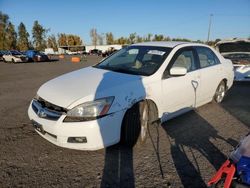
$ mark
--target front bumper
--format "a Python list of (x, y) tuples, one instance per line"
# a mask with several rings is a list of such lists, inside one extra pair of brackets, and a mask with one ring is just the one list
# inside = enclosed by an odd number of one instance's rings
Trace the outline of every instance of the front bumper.
[[(120, 133), (122, 121), (125, 111), (120, 111), (96, 120), (83, 122), (62, 122), (66, 115), (62, 115), (59, 119), (55, 121), (42, 118), (38, 117), (38, 116), (34, 111), (30, 104), (28, 111), (28, 115), (30, 120), (42, 126), (43, 132), (42, 132), (37, 129), (35, 129), (38, 134), (50, 142), (58, 146), (72, 149), (83, 150), (98, 150), (117, 143), (120, 141)], [(69, 137), (86, 137), (86, 143), (71, 143), (68, 141)]]

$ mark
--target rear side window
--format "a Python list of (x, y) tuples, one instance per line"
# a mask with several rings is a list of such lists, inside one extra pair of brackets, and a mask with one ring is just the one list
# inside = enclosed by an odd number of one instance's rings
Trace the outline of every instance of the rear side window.
[(197, 51), (200, 63), (200, 67), (203, 68), (219, 64), (220, 63), (219, 60), (212, 50), (208, 48), (204, 47), (197, 47), (196, 49)]

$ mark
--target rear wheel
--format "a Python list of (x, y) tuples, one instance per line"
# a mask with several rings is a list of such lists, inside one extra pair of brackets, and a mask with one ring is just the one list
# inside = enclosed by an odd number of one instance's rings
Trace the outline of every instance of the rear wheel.
[(132, 147), (138, 142), (140, 143), (144, 143), (146, 141), (148, 129), (148, 125), (150, 121), (149, 114), (149, 108), (147, 103), (143, 101), (139, 102), (134, 105), (129, 109), (127, 111), (124, 117), (122, 125), (121, 135), (121, 139), (120, 143), (127, 146)]
[(3, 62), (6, 63), (8, 62), (4, 59), (6, 58), (3, 58)]
[(225, 96), (226, 92), (226, 86), (225, 81), (221, 81), (219, 85), (216, 90), (214, 97), (214, 101), (217, 103), (221, 103)]

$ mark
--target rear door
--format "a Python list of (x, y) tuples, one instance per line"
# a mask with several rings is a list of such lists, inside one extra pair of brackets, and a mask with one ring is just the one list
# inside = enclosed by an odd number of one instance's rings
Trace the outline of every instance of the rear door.
[[(178, 50), (173, 57), (164, 73), (162, 81), (162, 94), (164, 109), (165, 113), (163, 118), (166, 120), (171, 118), (179, 114), (189, 110), (196, 106), (196, 100), (197, 94), (200, 89), (200, 74), (198, 68), (197, 56), (195, 56), (195, 52), (193, 48), (188, 47)], [(187, 74), (183, 76), (170, 76), (170, 69), (173, 67), (185, 67), (187, 70)]]
[(214, 52), (210, 49), (206, 47), (195, 47), (199, 61), (200, 71), (200, 76), (201, 89), (199, 94), (198, 97), (199, 100), (197, 102), (198, 106), (199, 106), (211, 101), (219, 84), (222, 80), (222, 75), (223, 69), (222, 65), (217, 57)]

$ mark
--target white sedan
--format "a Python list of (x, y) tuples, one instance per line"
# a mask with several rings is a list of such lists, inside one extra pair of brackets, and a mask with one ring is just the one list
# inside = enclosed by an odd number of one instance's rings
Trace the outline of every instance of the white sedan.
[(11, 51), (7, 51), (3, 56), (3, 61), (6, 62), (18, 63), (27, 62), (28, 60), (28, 58), (26, 56), (19, 52), (15, 50), (9, 50)]
[(35, 98), (31, 102), (30, 106), (28, 110), (28, 114), (38, 134), (52, 143), (59, 146), (73, 149), (86, 150), (97, 150), (115, 144), (119, 142), (126, 145), (131, 146), (138, 142), (144, 142), (146, 138), (148, 126), (159, 121), (165, 121), (214, 100), (219, 103), (223, 100), (226, 92), (232, 85), (234, 76), (232, 62), (223, 58), (218, 52), (205, 45), (193, 43), (173, 42), (148, 42), (144, 43), (134, 44), (120, 50), (93, 67), (84, 68), (58, 77), (49, 81), (40, 87)]

